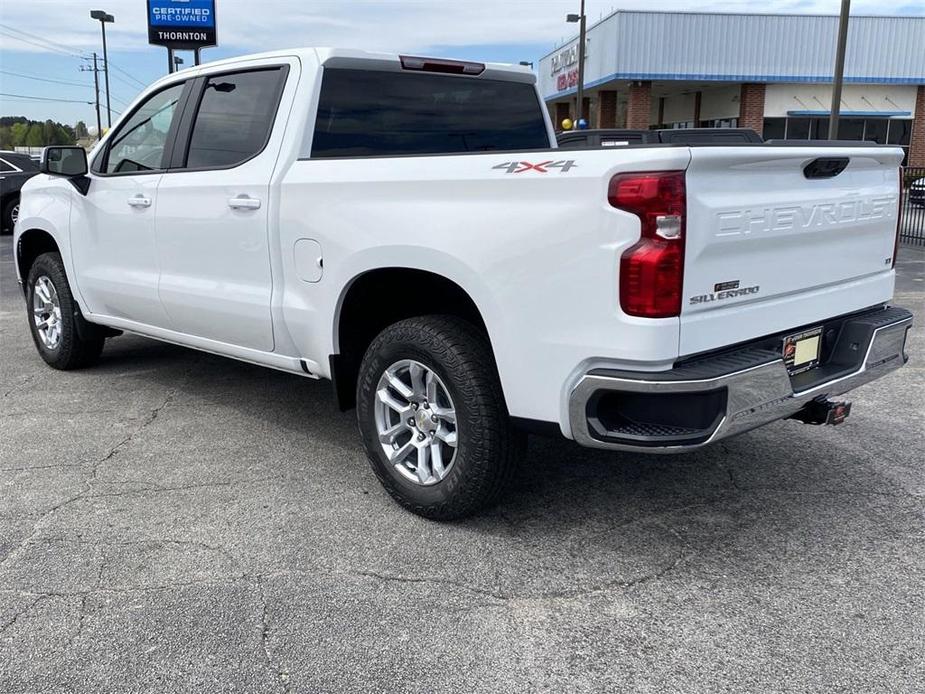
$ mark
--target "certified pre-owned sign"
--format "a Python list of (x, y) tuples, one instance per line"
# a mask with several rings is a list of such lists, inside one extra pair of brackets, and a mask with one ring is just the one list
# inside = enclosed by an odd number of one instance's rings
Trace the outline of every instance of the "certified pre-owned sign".
[(215, 0), (147, 0), (149, 43), (175, 49), (191, 50), (216, 45)]

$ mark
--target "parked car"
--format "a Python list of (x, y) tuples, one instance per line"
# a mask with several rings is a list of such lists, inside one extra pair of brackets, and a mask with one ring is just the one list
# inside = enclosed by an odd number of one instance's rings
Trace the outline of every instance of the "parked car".
[(742, 128), (683, 128), (677, 129), (642, 130), (638, 129), (596, 129), (565, 131), (557, 133), (557, 141), (560, 148), (579, 148), (621, 146), (628, 145), (662, 143), (695, 145), (693, 144), (759, 144), (764, 141), (754, 130)]
[(911, 205), (925, 207), (925, 178), (921, 178), (912, 182), (909, 189), (909, 193), (908, 198)]
[(0, 225), (3, 233), (11, 233), (19, 213), (19, 207), (20, 191), (24, 182), (39, 172), (39, 166), (28, 155), (10, 151), (0, 151)]
[(71, 369), (94, 363), (109, 335), (125, 330), (307, 377), (331, 379), (340, 407), (356, 407), (360, 434), (373, 470), (393, 498), (415, 513), (438, 520), (465, 516), (498, 497), (524, 450), (524, 431), (555, 433), (596, 449), (660, 453), (692, 450), (785, 417), (816, 424), (842, 422), (849, 406), (833, 398), (902, 366), (912, 313), (892, 305), (900, 148), (867, 145), (695, 147), (677, 144), (561, 151), (531, 72), (519, 67), (330, 49), (303, 49), (219, 61), (168, 75), (142, 93), (89, 157), (79, 148), (46, 148), (41, 174), (25, 184), (14, 254), (35, 347), (52, 368)]

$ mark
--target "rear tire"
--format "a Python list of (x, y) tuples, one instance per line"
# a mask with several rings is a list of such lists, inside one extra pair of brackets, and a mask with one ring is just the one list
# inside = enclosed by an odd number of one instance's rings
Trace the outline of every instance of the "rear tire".
[[(358, 425), (371, 467), (386, 490), (397, 502), (415, 514), (435, 520), (451, 520), (471, 515), (496, 500), (511, 478), (525, 448), (525, 436), (511, 424), (488, 339), (468, 322), (452, 316), (425, 316), (403, 320), (384, 329), (369, 346), (360, 366), (357, 388)], [(420, 448), (431, 449), (422, 458)], [(392, 431), (399, 432), (391, 441)]]
[(54, 252), (40, 254), (31, 266), (27, 278), (27, 315), (32, 338), (41, 357), (51, 367), (62, 370), (69, 370), (89, 366), (98, 360), (104, 345), (104, 336), (81, 337), (77, 329), (79, 310), (71, 292), (60, 255)]

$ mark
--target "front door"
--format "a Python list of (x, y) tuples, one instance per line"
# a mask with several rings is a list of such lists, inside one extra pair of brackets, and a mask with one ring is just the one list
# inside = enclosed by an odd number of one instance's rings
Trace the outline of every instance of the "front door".
[(170, 142), (184, 88), (184, 83), (177, 83), (159, 91), (145, 100), (109, 139), (105, 148), (93, 161), (90, 184), (86, 197), (74, 191), (70, 225), (71, 247), (81, 295), (89, 313), (120, 318), (158, 327), (168, 327), (168, 320), (157, 295), (158, 270), (155, 237), (155, 217), (158, 185), (163, 176)]
[[(277, 66), (210, 74), (196, 80), (189, 102), (198, 105), (191, 119), (186, 117), (183, 138), (189, 143), (173, 170), (164, 176), (158, 188), (157, 223), (157, 255), (160, 268), (159, 297), (176, 331), (241, 347), (272, 352), (274, 345), (271, 315), (272, 283), (268, 234), (268, 211), (270, 183), (279, 149), (279, 138), (270, 139), (288, 68)], [(286, 116), (280, 116), (276, 128), (283, 130)]]

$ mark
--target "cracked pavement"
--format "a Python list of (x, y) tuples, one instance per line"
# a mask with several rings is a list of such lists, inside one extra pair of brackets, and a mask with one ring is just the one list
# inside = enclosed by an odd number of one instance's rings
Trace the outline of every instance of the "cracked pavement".
[(128, 335), (109, 341), (98, 367), (64, 374), (44, 366), (31, 344), (13, 270), (10, 237), (0, 238), (0, 422), (0, 691), (7, 692), (610, 692), (823, 692), (908, 692), (925, 682), (925, 420), (925, 249), (901, 248), (896, 302), (918, 314), (907, 368), (852, 394), (853, 413), (844, 426), (824, 429), (783, 421), (704, 450), (678, 457), (649, 457), (584, 450), (567, 441), (531, 438), (527, 461), (502, 505), (465, 523), (437, 524), (409, 515), (391, 502), (366, 465), (351, 414), (336, 412), (328, 385)]

